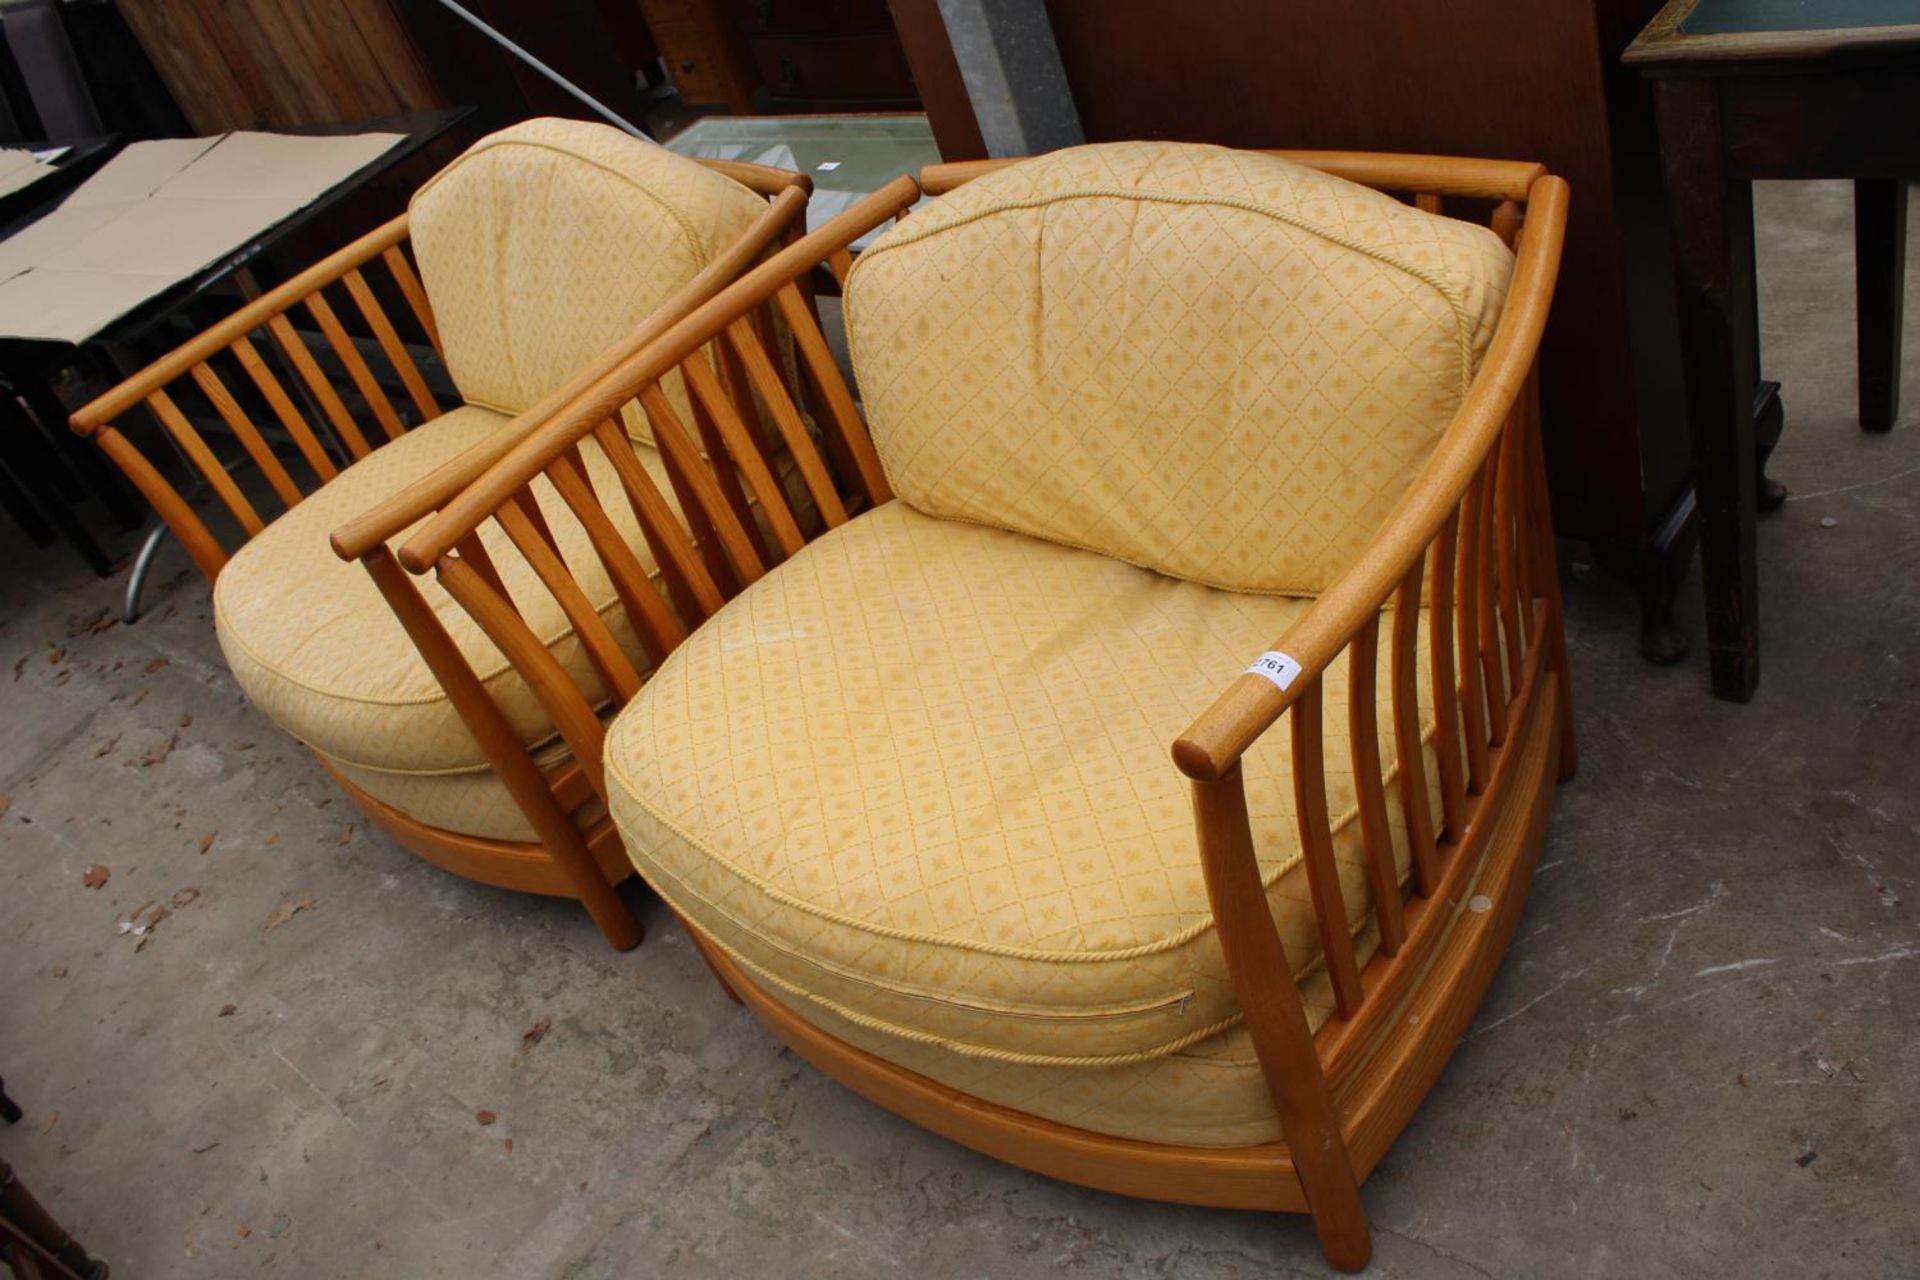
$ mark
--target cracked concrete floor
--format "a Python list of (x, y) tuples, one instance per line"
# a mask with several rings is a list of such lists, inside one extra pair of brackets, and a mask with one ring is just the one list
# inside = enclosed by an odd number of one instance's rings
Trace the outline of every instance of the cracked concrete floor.
[[(29, 1117), (0, 1135), (0, 1152), (120, 1276), (619, 1277), (1316, 1275), (1325, 1272), (1305, 1221), (1137, 1203), (1048, 1182), (965, 1152), (874, 1109), (805, 1066), (718, 994), (677, 928), (647, 902), (648, 943), (618, 956), (572, 906), (493, 892), (444, 875), (369, 832), (308, 759), (243, 702), (217, 654), (203, 585), (170, 549), (150, 617), (133, 627), (74, 630), (119, 591), (6, 530), (0, 604), (0, 792), (0, 1070)], [(1920, 369), (1910, 358), (1904, 430), (1867, 438), (1854, 428), (1848, 189), (1829, 185), (1762, 191), (1766, 368), (1784, 383), (1790, 425), (1774, 469), (1797, 493), (1760, 527), (1766, 671), (1758, 698), (1743, 708), (1710, 700), (1701, 658), (1661, 671), (1634, 656), (1635, 612), (1625, 588), (1591, 573), (1567, 584), (1584, 766), (1558, 797), (1548, 844), (1519, 935), (1470, 1037), (1366, 1190), (1380, 1276), (1891, 1276), (1920, 1270), (1914, 1163), (1920, 1050), (1916, 627), (1920, 627)], [(115, 922), (180, 895), (143, 946)], [(81, 885), (94, 863), (112, 869), (104, 888)]]

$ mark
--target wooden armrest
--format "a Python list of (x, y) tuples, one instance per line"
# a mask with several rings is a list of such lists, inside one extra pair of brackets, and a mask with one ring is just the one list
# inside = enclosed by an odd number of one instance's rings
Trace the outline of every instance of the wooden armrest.
[(1559, 177), (1541, 176), (1532, 185), (1510, 293), (1489, 350), (1465, 398), (1425, 466), (1355, 562), (1272, 647), (1297, 661), (1301, 671), (1286, 691), (1252, 671), (1238, 675), (1173, 744), (1172, 755), (1181, 772), (1198, 781), (1218, 781), (1236, 765), (1244, 751), (1310, 687), (1368, 621), (1375, 618), (1456, 509), (1499, 436), (1532, 369), (1552, 299), (1564, 237), (1568, 188)]
[[(1548, 174), (1544, 166), (1533, 162), (1350, 151), (1267, 149), (1260, 152), (1380, 189), (1398, 192), (1418, 192), (1492, 200), (1525, 200), (1536, 181)], [(948, 162), (924, 166), (919, 183), (927, 195), (943, 195), (979, 176), (1017, 162), (1020, 157)]]
[[(331, 479), (344, 462), (366, 456), (373, 446), (348, 403), (356, 399), (387, 439), (397, 438), (408, 426), (326, 294), (339, 285), (362, 319), (422, 419), (435, 416), (440, 408), (374, 286), (383, 265), (389, 298), (401, 300), (428, 341), (438, 343), (430, 308), (403, 245), (409, 222), (403, 214), (246, 304), (80, 409), (70, 419), (75, 433), (94, 438), (161, 515), (210, 579), (223, 567), (229, 552), (179, 491), (114, 424), (128, 411), (144, 406), (249, 538), (260, 532), (274, 515), (261, 512), (196, 426), (193, 409), (211, 409), (271, 486), (282, 507), (292, 508), (306, 492)], [(339, 381), (324, 370), (289, 315), (297, 307), (316, 325), (345, 376)], [(298, 450), (306, 472), (269, 442), (263, 427), (267, 415)], [(186, 410), (175, 397), (180, 391), (190, 395)]]
[(696, 163), (730, 178), (758, 194), (773, 198), (790, 189), (797, 189), (803, 197), (811, 195), (815, 183), (809, 174), (743, 161), (698, 157)]
[(745, 234), (672, 295), (634, 329), (562, 385), (472, 448), (335, 531), (329, 541), (343, 560), (356, 560), (452, 501), (524, 441), (537, 434), (581, 398), (602, 399), (598, 393), (652, 343), (748, 267), (794, 227), (805, 212), (808, 185), (789, 181), (775, 194), (768, 209)]

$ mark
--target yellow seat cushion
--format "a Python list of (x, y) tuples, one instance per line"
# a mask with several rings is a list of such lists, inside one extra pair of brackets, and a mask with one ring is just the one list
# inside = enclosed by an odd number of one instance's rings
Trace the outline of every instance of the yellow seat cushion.
[[(374, 768), (350, 763), (322, 753), (322, 757), (342, 777), (380, 802), (429, 827), (470, 836), (515, 843), (540, 843), (540, 837), (496, 772), (481, 766), (436, 773)], [(557, 736), (533, 750), (534, 763), (543, 771), (555, 769), (572, 758), (565, 741)], [(595, 799), (573, 816), (584, 829), (590, 819), (604, 811)]]
[[(328, 543), (330, 532), (477, 443), (506, 421), (494, 411), (463, 405), (372, 452), (280, 517), (238, 551), (219, 575), (213, 592), (218, 639), (236, 678), (253, 702), (286, 731), (333, 761), (366, 789), (404, 809), (390, 787), (487, 774), (487, 761), (438, 682), (361, 564), (339, 560)], [(412, 579), (525, 743), (539, 744), (554, 736), (553, 724), (521, 677), (432, 576)], [(524, 618), (582, 689), (603, 696), (591, 663), (561, 608), (491, 520), (481, 536)], [(549, 525), (588, 598), (632, 657), (643, 654), (583, 528), (544, 478), (533, 486)], [(651, 559), (605, 455), (591, 439), (581, 446), (591, 480), (611, 518), (650, 569)], [(653, 448), (636, 443), (635, 454), (672, 502), (664, 465)], [(501, 834), (498, 821), (481, 819), (485, 830), (440, 823), (476, 834)], [(384, 788), (380, 774), (396, 775)]]
[[(1112, 1136), (1158, 1143), (1212, 1147), (1242, 1147), (1285, 1139), (1248, 1032), (1242, 1022), (1169, 1053), (1119, 1063), (1071, 1068), (962, 1053), (936, 1043), (894, 1035), (853, 1020), (772, 981), (749, 965), (748, 971), (772, 997), (835, 1038), (969, 1095), (1059, 1123)], [(1317, 1029), (1332, 1015), (1333, 1001), (1324, 971), (1301, 984), (1311, 1023)], [(1370, 932), (1357, 940), (1363, 965), (1377, 948), (1377, 938)]]
[[(767, 212), (767, 201), (709, 168), (603, 124), (537, 118), (487, 136), (420, 188), (411, 201), (410, 233), (450, 374), (467, 402), (512, 414), (532, 406), (626, 334)], [(639, 439), (650, 439), (643, 414), (627, 414), (628, 429)], [(684, 414), (684, 394), (675, 372), (665, 389)]]
[(875, 443), (896, 495), (929, 514), (1005, 527), (1215, 586), (1250, 592), (1316, 594), (1338, 577), (1405, 490), (1450, 420), (1489, 341), (1507, 291), (1512, 255), (1487, 228), (1425, 213), (1368, 188), (1272, 157), (1190, 143), (1128, 142), (1065, 149), (987, 174), (915, 212), (862, 253), (845, 287), (850, 349)]
[[(1176, 735), (1308, 606), (1294, 599), (1223, 592), (1010, 531), (940, 520), (893, 501), (823, 536), (741, 594), (683, 644), (614, 721), (606, 745), (609, 806), (637, 868), (677, 910), (804, 1012), (857, 1024), (896, 1048), (936, 1048), (951, 1057), (1052, 1070), (1093, 1070), (1166, 1058), (1228, 1031), (1239, 1018), (1201, 879), (1188, 787), (1167, 756)], [(1271, 906), (1290, 960), (1307, 979), (1322, 967), (1294, 823), (1287, 734), (1266, 734), (1244, 762), (1250, 809)], [(1370, 911), (1344, 726), (1346, 670), (1326, 673), (1328, 795), (1345, 898), (1357, 933)], [(1399, 797), (1388, 787), (1398, 866), (1408, 859)]]

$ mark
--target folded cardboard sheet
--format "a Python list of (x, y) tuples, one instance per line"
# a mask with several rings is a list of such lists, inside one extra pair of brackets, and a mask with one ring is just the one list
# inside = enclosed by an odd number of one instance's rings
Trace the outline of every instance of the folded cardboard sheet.
[(0, 243), (0, 336), (82, 342), (143, 302), (196, 273), (293, 214), (400, 142), (403, 136), (386, 132), (332, 137), (237, 132), (217, 137), (132, 143), (49, 214)]
[(12, 148), (0, 149), (0, 196), (7, 195), (24, 188), (56, 171), (53, 165), (44, 161), (31, 151)]

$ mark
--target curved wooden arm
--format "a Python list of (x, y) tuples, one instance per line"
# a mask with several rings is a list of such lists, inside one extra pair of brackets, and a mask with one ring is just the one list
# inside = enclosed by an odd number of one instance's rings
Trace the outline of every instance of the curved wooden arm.
[[(1258, 152), (1291, 161), (1366, 185), (1386, 190), (1498, 200), (1525, 200), (1534, 183), (1548, 173), (1544, 166), (1533, 162), (1350, 151), (1268, 149)], [(1017, 157), (936, 164), (922, 168), (919, 184), (927, 195), (942, 195), (972, 179), (1018, 161)]]
[(696, 157), (696, 161), (703, 166), (730, 178), (758, 194), (771, 198), (776, 197), (788, 189), (797, 189), (804, 195), (810, 195), (815, 185), (810, 175), (780, 168), (741, 161), (712, 158)]
[[(425, 574), (516, 491), (545, 469), (561, 451), (575, 444), (642, 391), (815, 264), (824, 262), (865, 233), (913, 204), (921, 193), (913, 178), (901, 176), (848, 208), (817, 230), (797, 240), (703, 304), (574, 399), (531, 434), (517, 440), (480, 480), (449, 500), (399, 551), (398, 560), (410, 573)], [(349, 559), (358, 543), (345, 541), (345, 529), (333, 538), (336, 550)]]
[[(409, 215), (404, 212), (245, 305), (230, 316), (192, 338), (75, 412), (70, 421), (74, 432), (86, 437), (143, 399), (278, 314), (287, 311), (316, 290), (336, 281), (408, 237)], [(809, 175), (752, 163), (700, 158), (697, 162), (772, 200), (781, 231), (791, 222), (794, 213), (804, 207), (814, 184)]]
[(1563, 179), (1548, 175), (1532, 182), (1510, 295), (1483, 365), (1432, 456), (1357, 560), (1273, 647), (1291, 656), (1303, 668), (1286, 692), (1257, 674), (1241, 673), (1173, 744), (1172, 755), (1181, 772), (1198, 781), (1217, 781), (1235, 766), (1243, 752), (1304, 693), (1397, 588), (1476, 479), (1532, 369), (1554, 291), (1564, 237), (1568, 189)]
[(75, 412), (70, 421), (74, 432), (89, 437), (99, 428), (240, 338), (404, 240), (408, 233), (408, 215), (403, 213), (292, 277), (158, 359)]
[(739, 239), (678, 290), (629, 333), (563, 384), (480, 442), (332, 533), (331, 546), (342, 559), (354, 561), (447, 504), (576, 398), (597, 388), (630, 360), (778, 242), (804, 214), (810, 184), (788, 182), (775, 195), (767, 212)]

